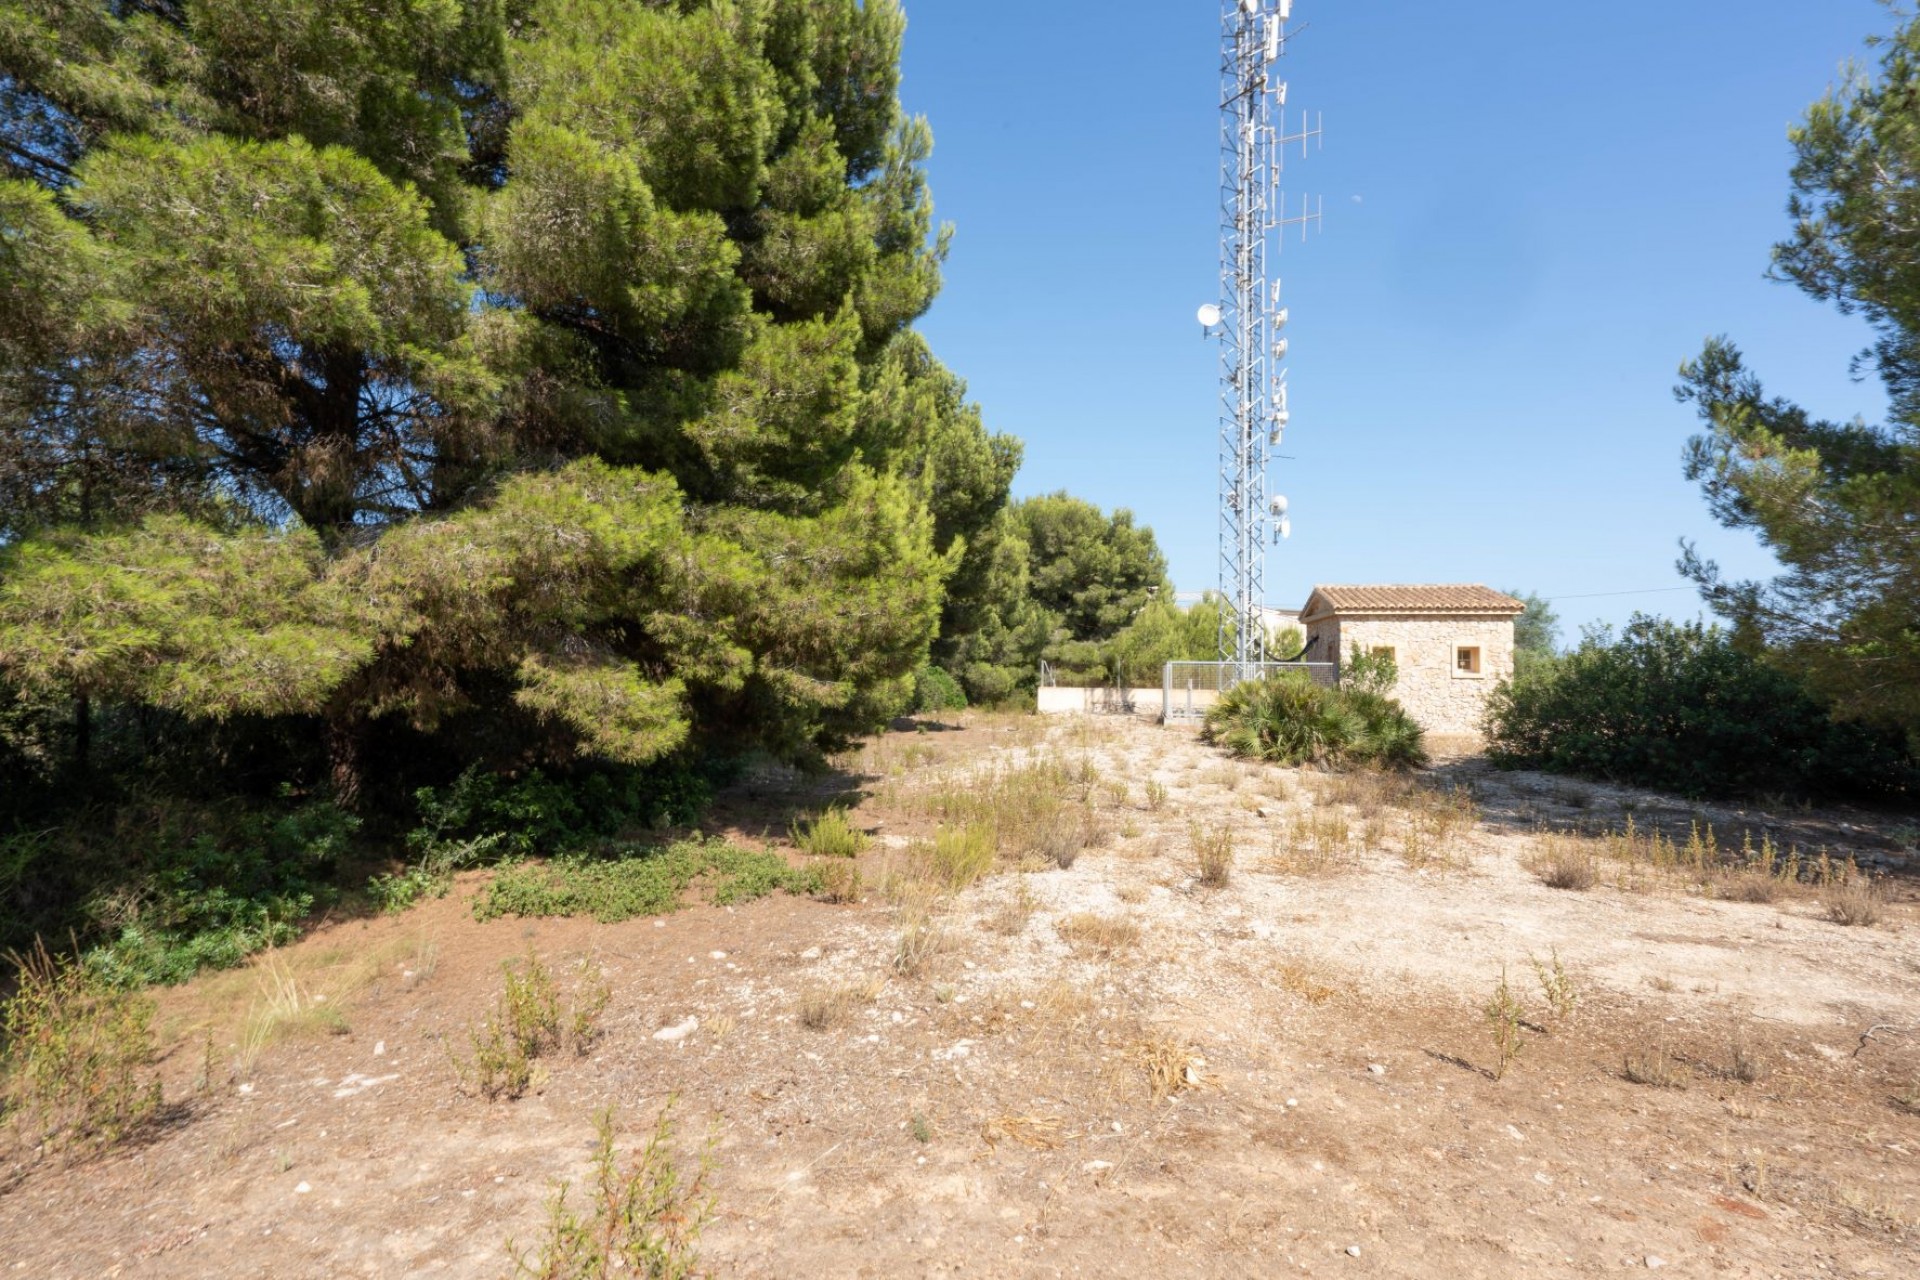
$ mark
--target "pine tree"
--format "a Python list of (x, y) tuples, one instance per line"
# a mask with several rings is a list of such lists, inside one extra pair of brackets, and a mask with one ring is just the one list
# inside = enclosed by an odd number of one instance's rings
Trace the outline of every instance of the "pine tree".
[(805, 753), (877, 725), (902, 706), (948, 602), (944, 589), (1003, 507), (1019, 448), (987, 432), (960, 386), (910, 329), (937, 292), (945, 249), (923, 177), (932, 135), (896, 102), (902, 16), (891, 0), (714, 0), (661, 6), (625, 0), (112, 0), (7, 0), (0, 13), (0, 671), (29, 690), (171, 708), (192, 716), (309, 714), (324, 722), (338, 795), (358, 795), (371, 720), (392, 715), (430, 732), (503, 680), (519, 713), (562, 729), (579, 752), (644, 764), (703, 734)]

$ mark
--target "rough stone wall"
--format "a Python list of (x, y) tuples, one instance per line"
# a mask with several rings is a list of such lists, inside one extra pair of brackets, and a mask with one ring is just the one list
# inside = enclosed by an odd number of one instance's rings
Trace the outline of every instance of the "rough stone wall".
[[(1425, 729), (1436, 734), (1479, 734), (1485, 705), (1494, 686), (1513, 671), (1513, 623), (1509, 620), (1425, 618), (1417, 619), (1347, 615), (1315, 623), (1312, 631), (1329, 634), (1321, 645), (1337, 644), (1341, 663), (1347, 663), (1355, 653), (1381, 646), (1394, 648), (1399, 681), (1391, 693)], [(1462, 646), (1478, 646), (1481, 651), (1480, 671), (1476, 676), (1456, 671), (1456, 650)]]

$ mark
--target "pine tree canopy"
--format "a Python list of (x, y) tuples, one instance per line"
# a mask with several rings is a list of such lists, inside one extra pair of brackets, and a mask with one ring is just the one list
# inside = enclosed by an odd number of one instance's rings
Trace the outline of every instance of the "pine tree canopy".
[(1686, 474), (1701, 483), (1713, 514), (1727, 527), (1752, 530), (1786, 570), (1772, 583), (1732, 583), (1687, 547), (1680, 566), (1700, 584), (1709, 603), (1734, 623), (1736, 639), (1796, 669), (1844, 715), (1902, 728), (1920, 745), (1920, 217), (1920, 20), (1909, 19), (1894, 35), (1878, 42), (1883, 51), (1878, 76), (1859, 70), (1814, 107), (1793, 133), (1793, 235), (1774, 250), (1774, 275), (1869, 321), (1878, 339), (1855, 363), (1878, 374), (1890, 400), (1889, 420), (1881, 425), (1822, 421), (1788, 401), (1768, 396), (1733, 344), (1718, 338), (1683, 368), (1679, 397), (1696, 404), (1708, 429), (1688, 447)]
[(202, 716), (305, 714), (325, 718), (341, 790), (357, 786), (357, 739), (375, 717), (395, 716), (428, 730), (502, 680), (524, 713), (564, 730), (579, 752), (642, 764), (705, 732), (796, 752), (831, 744), (898, 711), (943, 619), (965, 628), (964, 584), (985, 582), (1019, 445), (987, 431), (964, 389), (909, 328), (936, 295), (948, 233), (935, 227), (924, 175), (932, 134), (896, 100), (903, 15), (889, 0), (0, 0), (0, 673), (41, 695), (119, 700)]

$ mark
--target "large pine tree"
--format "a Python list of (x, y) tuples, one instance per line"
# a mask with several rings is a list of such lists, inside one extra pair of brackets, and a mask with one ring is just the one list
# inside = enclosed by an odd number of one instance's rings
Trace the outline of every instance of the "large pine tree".
[(1018, 459), (909, 328), (934, 299), (945, 249), (923, 178), (931, 137), (896, 101), (902, 14), (884, 0), (0, 0), (0, 669), (37, 694), (162, 706), (199, 718), (258, 712), (319, 717), (342, 799), (359, 790), (368, 725), (389, 715), (428, 729), (493, 690), (582, 752), (643, 764), (703, 732), (794, 751), (833, 742), (892, 713), (935, 634), (956, 568), (978, 560)]

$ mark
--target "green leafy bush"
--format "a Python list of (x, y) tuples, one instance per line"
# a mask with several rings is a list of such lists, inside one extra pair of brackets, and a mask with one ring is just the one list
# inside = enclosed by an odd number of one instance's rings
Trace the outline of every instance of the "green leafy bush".
[(207, 968), (234, 967), (259, 950), (293, 941), (300, 920), (333, 899), (332, 875), (358, 832), (359, 820), (324, 801), (281, 812), (207, 811), (161, 806), (150, 813), (154, 826), (123, 832), (129, 840), (119, 852), (134, 874), (96, 893), (84, 906), (92, 934), (103, 939), (86, 953), (86, 965), (98, 975), (115, 984), (178, 983)]
[(1234, 754), (1289, 765), (1310, 763), (1337, 766), (1368, 765), (1390, 768), (1411, 768), (1425, 763), (1423, 732), (1397, 702), (1375, 691), (1320, 686), (1303, 674), (1290, 672), (1279, 676), (1238, 683), (1208, 711), (1204, 737)]
[(535, 768), (517, 779), (471, 767), (444, 788), (423, 787), (415, 793), (421, 822), (406, 838), (411, 851), (421, 856), (448, 842), (495, 836), (502, 854), (554, 853), (578, 848), (628, 827), (687, 825), (697, 820), (711, 802), (712, 782), (689, 764), (678, 763), (646, 769), (602, 769), (556, 779)]
[(1608, 631), (1591, 632), (1571, 654), (1497, 686), (1488, 706), (1489, 757), (1501, 767), (1542, 769), (1651, 787), (1697, 797), (1773, 792), (1811, 797), (1893, 797), (1913, 793), (1917, 782), (1914, 765), (1897, 734), (1837, 721), (1794, 675), (1740, 649), (1719, 629), (1636, 615), (1617, 639)]
[(675, 911), (694, 882), (705, 878), (711, 900), (720, 906), (749, 901), (779, 890), (803, 894), (818, 891), (818, 880), (812, 872), (790, 868), (777, 854), (742, 850), (718, 840), (689, 839), (661, 848), (627, 850), (625, 856), (609, 859), (570, 855), (547, 862), (531, 862), (503, 870), (475, 902), (475, 917), (486, 920), (508, 915), (528, 917), (586, 916), (605, 923)]
[(914, 675), (915, 688), (914, 709), (917, 714), (934, 714), (944, 711), (966, 710), (968, 704), (966, 696), (959, 683), (942, 668), (924, 664)]

